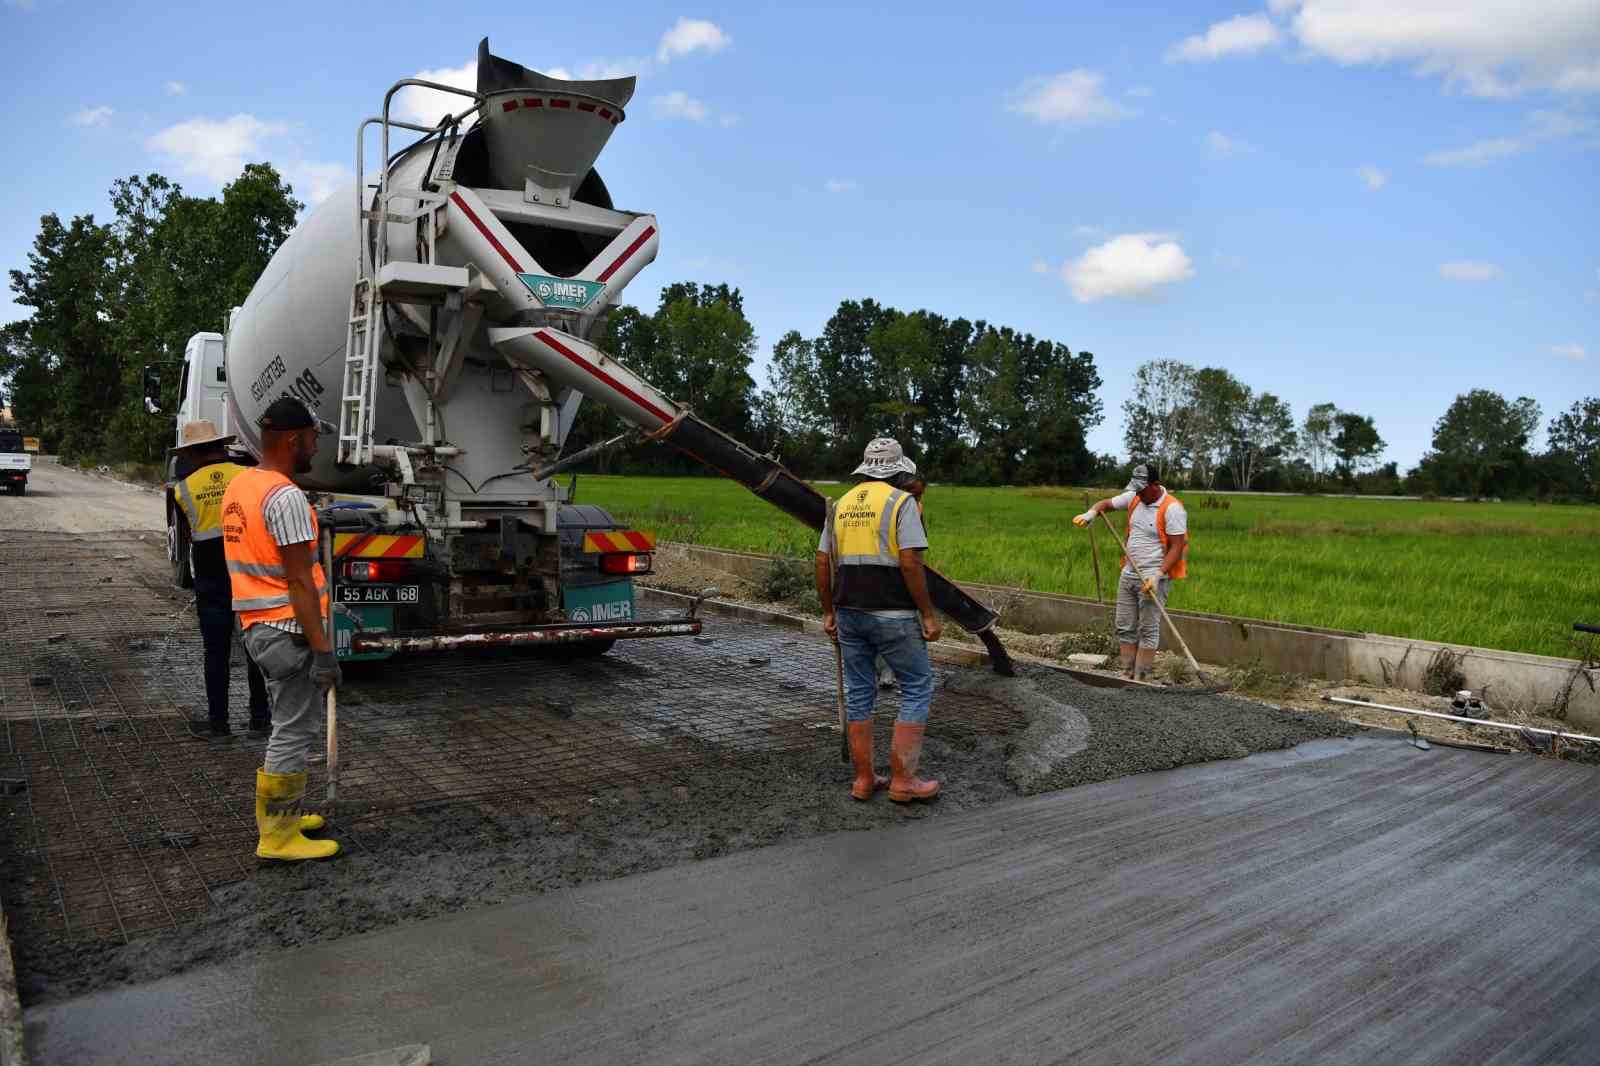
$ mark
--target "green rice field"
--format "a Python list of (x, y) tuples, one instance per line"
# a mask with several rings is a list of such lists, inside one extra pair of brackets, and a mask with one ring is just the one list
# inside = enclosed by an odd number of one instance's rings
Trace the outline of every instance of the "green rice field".
[[(1560, 656), (1574, 656), (1572, 622), (1600, 623), (1600, 507), (1283, 496), (1216, 495), (1191, 490), (1177, 492), (1190, 510), (1190, 577), (1172, 592), (1175, 608)], [(1046, 488), (966, 488), (935, 485), (924, 498), (932, 564), (958, 580), (1093, 597), (1096, 587), (1089, 537), (1069, 520), (1105, 490)], [(666, 539), (739, 550), (810, 558), (815, 535), (731, 481), (712, 479), (582, 476), (578, 501), (605, 506), (621, 519)], [(1107, 596), (1114, 595), (1117, 552), (1103, 526), (1097, 535)], [(818, 485), (819, 490), (840, 494), (844, 485)]]

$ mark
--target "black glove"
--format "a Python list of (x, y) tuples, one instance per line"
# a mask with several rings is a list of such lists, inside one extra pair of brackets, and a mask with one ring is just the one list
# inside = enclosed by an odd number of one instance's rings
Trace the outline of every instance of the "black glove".
[(319, 690), (325, 691), (332, 688), (337, 688), (342, 682), (342, 674), (335, 653), (331, 651), (314, 651), (311, 673), (312, 680)]

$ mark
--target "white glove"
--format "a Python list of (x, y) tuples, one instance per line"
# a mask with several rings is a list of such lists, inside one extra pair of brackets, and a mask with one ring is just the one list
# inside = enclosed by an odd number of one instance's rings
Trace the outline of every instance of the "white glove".
[(1074, 517), (1072, 521), (1075, 526), (1082, 528), (1090, 526), (1093, 522), (1097, 514), (1092, 508), (1082, 514)]

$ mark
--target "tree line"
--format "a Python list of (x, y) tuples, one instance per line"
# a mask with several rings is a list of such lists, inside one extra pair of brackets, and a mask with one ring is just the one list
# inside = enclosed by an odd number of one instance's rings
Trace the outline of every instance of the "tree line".
[[(173, 441), (171, 419), (149, 416), (143, 407), (143, 366), (181, 359), (187, 339), (196, 332), (220, 330), (227, 310), (241, 303), (275, 251), (290, 234), (302, 205), (271, 165), (251, 164), (216, 197), (192, 197), (159, 173), (115, 181), (110, 191), (112, 218), (102, 224), (90, 213), (64, 222), (54, 213), (43, 216), (24, 269), (8, 272), (16, 302), (33, 310), (28, 318), (0, 326), (0, 375), (18, 423), (43, 439), (44, 446), (70, 460), (155, 462)], [(178, 374), (167, 374), (167, 411), (174, 409)]]
[(1439, 496), (1600, 500), (1600, 397), (1581, 398), (1547, 424), (1545, 450), (1533, 449), (1541, 418), (1540, 406), (1528, 396), (1510, 400), (1491, 390), (1475, 389), (1459, 394), (1435, 424), (1431, 448), (1417, 466), (1402, 475), (1396, 462), (1380, 463), (1386, 447), (1373, 418), (1326, 403), (1313, 404), (1298, 422), (1287, 403), (1270, 392), (1256, 392), (1224, 368), (1196, 368), (1177, 360), (1154, 360), (1137, 368), (1132, 396), (1124, 403), (1124, 444), (1130, 456), (1156, 459), (1172, 483), (1210, 489), (1434, 495)]
[[(1092, 454), (1086, 436), (1104, 420), (1094, 354), (998, 324), (889, 307), (870, 299), (843, 301), (814, 338), (790, 330), (772, 347), (764, 386), (755, 381), (756, 339), (738, 288), (682, 282), (665, 286), (652, 313), (625, 304), (610, 311), (601, 341), (619, 360), (726, 432), (780, 458), (801, 477), (837, 477), (854, 468), (868, 439), (887, 433), (901, 439), (930, 479), (979, 485), (1117, 483), (1135, 459), (1155, 458), (1175, 485), (1217, 489), (1600, 499), (1600, 398), (1582, 398), (1547, 424), (1545, 450), (1532, 450), (1542, 415), (1536, 402), (1476, 389), (1458, 396), (1435, 426), (1432, 450), (1408, 473), (1381, 461), (1386, 446), (1372, 417), (1324, 402), (1297, 419), (1281, 397), (1254, 389), (1227, 370), (1162, 359), (1140, 365), (1122, 413), (1125, 457)], [(251, 164), (216, 197), (194, 197), (160, 174), (133, 176), (112, 184), (112, 219), (43, 217), (24, 269), (10, 271), (11, 288), (31, 317), (0, 326), (0, 381), (22, 426), (67, 459), (157, 462), (172, 439), (171, 422), (143, 410), (142, 367), (180, 358), (189, 335), (220, 329), (290, 232), (303, 206), (271, 165)], [(598, 460), (603, 471), (698, 472), (692, 461), (664, 449), (643, 449)], [(617, 417), (590, 403), (583, 408), (570, 445), (575, 448), (617, 433)], [(173, 410), (177, 374), (169, 374), (165, 410)]]

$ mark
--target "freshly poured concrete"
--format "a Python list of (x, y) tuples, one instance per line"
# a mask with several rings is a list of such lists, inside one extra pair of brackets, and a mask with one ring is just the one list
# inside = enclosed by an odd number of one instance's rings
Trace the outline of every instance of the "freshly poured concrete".
[(1020, 1062), (1593, 1062), (1600, 1043), (1600, 825), (1592, 810), (1600, 769), (1439, 748), (1423, 753), (1398, 740), (1318, 741), (1287, 752), (1110, 781), (892, 829), (827, 836), (626, 878), (70, 1000), (27, 1013), (36, 1063), (314, 1063), (407, 1043), (428, 1043), (439, 1066), (539, 1063)]

